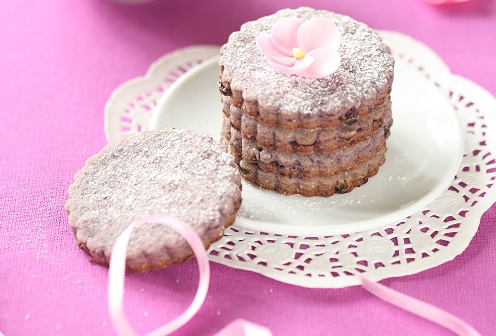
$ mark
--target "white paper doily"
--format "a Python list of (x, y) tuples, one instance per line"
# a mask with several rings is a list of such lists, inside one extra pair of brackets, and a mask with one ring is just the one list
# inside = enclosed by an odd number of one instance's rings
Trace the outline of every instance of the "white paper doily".
[[(418, 41), (399, 33), (382, 31), (383, 39), (392, 49), (396, 62), (402, 62), (430, 79), (449, 100), (465, 127), (465, 152), (459, 171), (448, 189), (426, 208), (397, 223), (393, 223), (370, 231), (340, 235), (311, 237), (281, 235), (247, 230), (235, 224), (225, 231), (225, 236), (209, 249), (210, 260), (232, 267), (256, 272), (280, 281), (306, 287), (335, 288), (357, 285), (358, 281), (348, 270), (355, 269), (366, 272), (369, 278), (376, 281), (387, 278), (413, 274), (439, 265), (452, 259), (463, 252), (476, 232), (482, 215), (496, 200), (496, 192), (492, 191), (496, 178), (496, 100), (492, 95), (479, 86), (464, 78), (451, 74), (449, 69), (433, 51)], [(218, 53), (219, 46), (195, 46), (176, 51), (161, 58), (151, 66), (146, 76), (128, 81), (114, 91), (105, 107), (105, 132), (110, 143), (116, 141), (126, 134), (140, 132), (147, 129), (154, 108), (165, 90), (182, 74), (200, 62)]]

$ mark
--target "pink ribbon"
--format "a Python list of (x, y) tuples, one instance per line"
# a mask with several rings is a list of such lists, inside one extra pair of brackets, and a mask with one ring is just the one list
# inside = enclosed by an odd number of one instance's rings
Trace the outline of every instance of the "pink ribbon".
[[(167, 335), (175, 331), (188, 322), (197, 312), (203, 303), (208, 290), (210, 274), (208, 257), (202, 242), (196, 233), (189, 225), (174, 217), (166, 215), (152, 215), (133, 222), (119, 237), (114, 246), (109, 269), (109, 281), (108, 298), (109, 310), (112, 322), (117, 333), (122, 336), (136, 335), (125, 317), (123, 306), (123, 296), (127, 245), (132, 231), (136, 227), (145, 223), (159, 223), (167, 226), (178, 232), (190, 245), (197, 259), (200, 275), (198, 289), (193, 301), (186, 311), (170, 322), (148, 334), (150, 336)], [(455, 316), (443, 310), (429, 304), (395, 291), (387, 287), (372, 281), (354, 271), (354, 275), (360, 279), (363, 288), (384, 301), (424, 318), (448, 329), (461, 336), (481, 336), (474, 328)], [(272, 336), (270, 330), (265, 327), (239, 318), (231, 323), (214, 336)]]
[(203, 243), (199, 237), (189, 225), (174, 217), (166, 215), (153, 215), (139, 219), (132, 223), (118, 238), (114, 246), (112, 256), (109, 267), (108, 304), (110, 314), (113, 325), (118, 334), (122, 336), (136, 335), (125, 317), (123, 306), (123, 296), (126, 254), (128, 242), (132, 231), (134, 228), (145, 223), (160, 223), (173, 229), (179, 233), (190, 245), (196, 257), (198, 263), (200, 275), (198, 289), (193, 301), (186, 311), (172, 321), (148, 334), (150, 336), (167, 335), (178, 329), (189, 321), (197, 312), (204, 302), (209, 286), (210, 272), (208, 258)]
[(434, 323), (444, 327), (458, 335), (463, 336), (480, 336), (480, 334), (472, 327), (457, 317), (443, 310), (432, 305), (409, 296), (396, 291), (392, 289), (368, 279), (359, 274), (355, 273), (355, 274), (361, 281), (361, 286), (372, 294), (389, 303), (402, 309), (424, 318)]

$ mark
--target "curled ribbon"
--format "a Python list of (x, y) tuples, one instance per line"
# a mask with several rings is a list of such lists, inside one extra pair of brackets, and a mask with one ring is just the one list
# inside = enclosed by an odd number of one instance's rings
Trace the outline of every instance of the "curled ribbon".
[[(123, 306), (123, 296), (127, 245), (133, 229), (138, 226), (150, 222), (163, 224), (178, 232), (190, 245), (197, 259), (200, 275), (198, 289), (193, 301), (186, 311), (178, 317), (148, 334), (150, 336), (168, 335), (187, 323), (197, 312), (203, 303), (208, 290), (210, 274), (208, 257), (202, 241), (196, 233), (190, 226), (179, 219), (168, 215), (152, 215), (140, 219), (132, 223), (118, 238), (114, 246), (109, 268), (108, 306), (114, 328), (119, 335), (124, 336), (136, 335), (125, 317)], [(444, 327), (461, 336), (481, 336), (475, 329), (457, 317), (443, 310), (372, 281), (357, 272), (353, 272), (355, 276), (359, 278), (362, 287), (379, 298), (389, 303)], [(272, 334), (268, 328), (242, 319), (236, 319), (214, 336), (271, 336)]]
[(132, 223), (118, 238), (114, 246), (112, 256), (109, 267), (108, 304), (111, 319), (115, 329), (120, 336), (128, 336), (135, 335), (134, 331), (126, 320), (123, 308), (123, 296), (126, 254), (128, 242), (133, 229), (136, 227), (146, 223), (155, 222), (168, 226), (176, 231), (188, 242), (196, 256), (199, 268), (200, 276), (198, 289), (193, 301), (186, 311), (172, 321), (148, 334), (150, 336), (167, 335), (178, 329), (189, 321), (197, 312), (205, 300), (209, 285), (210, 273), (208, 258), (203, 243), (199, 237), (190, 226), (175, 217), (164, 215), (154, 215), (142, 218)]

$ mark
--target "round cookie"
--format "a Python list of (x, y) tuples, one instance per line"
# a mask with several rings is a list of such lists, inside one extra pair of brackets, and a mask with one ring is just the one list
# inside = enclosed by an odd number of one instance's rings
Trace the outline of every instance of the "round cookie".
[[(222, 46), (219, 59), (220, 75), (219, 89), (222, 95), (229, 97), (229, 104), (241, 108), (244, 113), (257, 119), (260, 123), (288, 130), (295, 129), (328, 129), (333, 128), (346, 121), (348, 115), (352, 114), (357, 117), (370, 113), (370, 109), (382, 105), (389, 97), (394, 75), (394, 61), (388, 46), (384, 44), (380, 35), (364, 24), (345, 16), (323, 10), (302, 7), (297, 9), (285, 9), (242, 25), (240, 30), (231, 34), (227, 43)], [(259, 51), (256, 45), (256, 37), (262, 33), (269, 33), (276, 22), (287, 17), (295, 17), (307, 20), (314, 18), (325, 18), (335, 22), (341, 34), (341, 44), (339, 48), (341, 63), (336, 72), (329, 76), (317, 79), (291, 76), (277, 72)], [(228, 112), (229, 106), (224, 106), (224, 111)]]
[(357, 166), (370, 160), (378, 153), (386, 151), (386, 141), (389, 135), (389, 131), (391, 124), (391, 118), (385, 121), (384, 128), (380, 128), (373, 133), (368, 139), (357, 143), (352, 147), (348, 147), (330, 153), (322, 152), (307, 154), (284, 152), (280, 152), (265, 148), (259, 147), (254, 140), (242, 137), (239, 131), (232, 127), (224, 134), (224, 138), (228, 141), (228, 145), (235, 154), (240, 156), (244, 159), (257, 164), (263, 171), (270, 172), (277, 172), (285, 176), (310, 177), (319, 177), (331, 176), (337, 173), (355, 169)]
[[(69, 188), (69, 197), (65, 205), (70, 224), (80, 247), (92, 257), (94, 262), (103, 265), (109, 265), (113, 246), (118, 236), (135, 220), (151, 214), (169, 214), (189, 223), (202, 240), (206, 248), (223, 236), (224, 229), (233, 223), (241, 203), (241, 178), (232, 156), (226, 153), (220, 144), (209, 136), (189, 131), (165, 129), (130, 136), (118, 143), (108, 145), (99, 153), (89, 158), (83, 168), (75, 175), (74, 182)], [(132, 233), (127, 252), (126, 269), (133, 272), (140, 272), (167, 267), (171, 264), (183, 262), (192, 256), (192, 251), (186, 241), (173, 231), (157, 223), (149, 223), (135, 229)]]
[[(353, 144), (368, 138), (374, 132), (383, 125), (383, 120), (387, 118), (391, 118), (392, 113), (391, 108), (391, 102), (388, 98), (383, 103), (377, 107), (373, 107), (365, 116), (357, 116), (352, 113), (347, 115), (347, 119), (337, 127), (329, 129), (301, 129), (287, 130), (272, 126), (265, 125), (253, 117), (243, 113), (241, 108), (231, 105), (227, 113), (223, 110), (224, 116), (234, 128), (240, 131), (244, 138), (254, 139), (259, 146), (281, 152), (296, 152), (300, 153), (331, 152)], [(226, 100), (224, 96), (222, 100)]]
[(340, 172), (328, 177), (316, 176), (318, 177), (308, 177), (286, 176), (276, 172), (268, 172), (263, 170), (255, 163), (238, 158), (240, 170), (242, 177), (251, 183), (264, 189), (271, 190), (286, 195), (298, 194), (302, 196), (317, 196), (328, 197), (338, 193), (346, 193), (366, 183), (368, 179), (378, 173), (378, 167), (382, 165), (385, 161), (385, 151), (377, 153), (371, 160), (359, 165), (354, 169), (347, 171)]

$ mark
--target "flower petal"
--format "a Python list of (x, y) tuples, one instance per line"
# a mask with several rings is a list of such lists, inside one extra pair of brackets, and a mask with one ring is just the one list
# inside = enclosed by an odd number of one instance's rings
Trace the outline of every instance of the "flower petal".
[(338, 28), (334, 22), (325, 18), (317, 18), (305, 22), (301, 26), (298, 32), (297, 38), (298, 42), (298, 47), (308, 53), (313, 50), (320, 48), (331, 48), (334, 50), (338, 50), (341, 43), (341, 34)]
[(298, 46), (297, 41), (298, 31), (300, 27), (304, 22), (304, 20), (299, 18), (293, 17), (287, 17), (289, 18), (284, 18), (276, 22), (272, 28), (271, 34), (273, 43), (284, 53), (288, 56), (292, 54), (292, 49)]
[(314, 60), (311, 65), (302, 72), (297, 75), (310, 78), (321, 78), (326, 77), (330, 75), (336, 71), (339, 67), (340, 63), (340, 56), (338, 52), (332, 48), (319, 48), (308, 53), (305, 57), (313, 57)]
[(259, 51), (271, 61), (275, 63), (287, 66), (291, 66), (295, 63), (296, 59), (292, 57), (286, 55), (281, 52), (274, 44), (270, 35), (265, 33), (261, 33), (256, 38), (256, 44)]
[(315, 59), (311, 56), (307, 55), (303, 58), (298, 60), (297, 59), (293, 66), (285, 66), (280, 64), (274, 63), (269, 61), (269, 62), (274, 68), (276, 70), (279, 72), (286, 74), (294, 74), (299, 75), (311, 66)]

